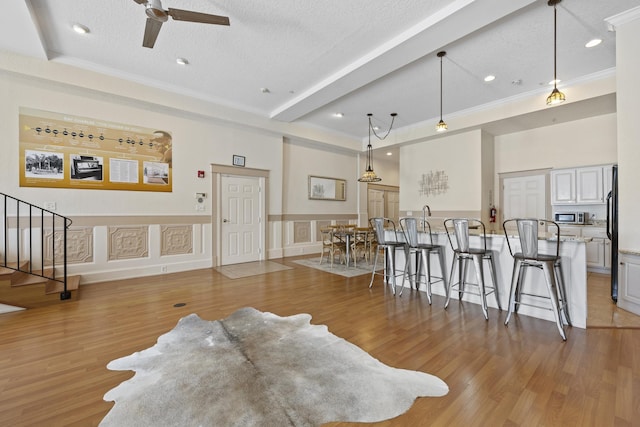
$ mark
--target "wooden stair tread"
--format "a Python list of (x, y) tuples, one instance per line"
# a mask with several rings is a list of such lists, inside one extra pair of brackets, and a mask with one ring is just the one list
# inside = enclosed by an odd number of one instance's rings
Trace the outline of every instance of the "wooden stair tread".
[[(63, 292), (64, 288), (63, 283), (56, 281), (52, 280), (48, 280), (45, 285), (45, 294), (51, 294), (61, 292)], [(80, 282), (80, 276), (67, 276), (67, 291), (77, 290), (79, 286)]]
[(15, 271), (11, 277), (11, 287), (17, 287), (45, 283), (48, 279), (46, 278), (20, 271)]

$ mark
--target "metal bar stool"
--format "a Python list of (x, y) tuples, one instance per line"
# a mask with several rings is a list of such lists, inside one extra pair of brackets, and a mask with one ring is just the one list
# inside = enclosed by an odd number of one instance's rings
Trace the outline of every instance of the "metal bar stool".
[[(454, 287), (458, 288), (459, 299), (461, 302), (464, 292), (480, 296), (482, 309), (484, 316), (488, 321), (488, 309), (486, 299), (487, 295), (493, 293), (499, 310), (502, 310), (500, 302), (495, 264), (492, 251), (486, 248), (486, 233), (484, 223), (478, 219), (460, 218), (445, 219), (444, 224), (450, 244), (454, 254), (445, 305), (445, 310), (450, 302), (451, 292)], [(483, 247), (479, 248), (471, 248), (469, 241), (469, 228), (480, 230), (479, 235), (482, 239)], [(487, 286), (484, 279), (483, 261), (489, 261), (490, 272), (492, 277), (493, 286)], [(471, 283), (466, 281), (469, 260), (474, 264), (477, 282)], [(477, 288), (477, 292), (466, 291), (467, 284)], [(456, 269), (456, 261), (458, 265), (458, 282), (454, 282), (454, 276)], [(455, 237), (455, 244), (452, 238), (452, 233)]]
[[(376, 236), (377, 246), (375, 253), (371, 279), (369, 287), (371, 289), (376, 274), (383, 274), (385, 282), (391, 284), (394, 296), (396, 293), (396, 277), (404, 274), (404, 268), (399, 275), (396, 268), (396, 250), (401, 249), (407, 253), (407, 244), (399, 237), (394, 221), (388, 218), (379, 217), (368, 220)], [(378, 258), (381, 249), (383, 250), (385, 262), (384, 273), (376, 273)], [(387, 223), (391, 229), (390, 232), (395, 236), (391, 239), (387, 239), (385, 235), (385, 223)]]
[[(510, 252), (514, 260), (514, 264), (510, 292), (508, 311), (504, 324), (507, 325), (513, 312), (517, 312), (519, 305), (526, 305), (552, 311), (558, 329), (563, 340), (567, 340), (563, 320), (571, 327), (571, 322), (568, 307), (567, 295), (564, 282), (559, 252), (560, 240), (560, 229), (556, 222), (544, 219), (509, 219), (503, 222), (503, 227)], [(549, 296), (522, 292), (527, 267), (533, 267), (543, 271)], [(538, 252), (538, 230), (540, 225), (549, 232), (555, 232), (555, 254), (543, 254)], [(512, 231), (515, 224), (520, 245), (520, 252), (514, 252), (509, 241), (508, 229)], [(523, 296), (533, 299), (541, 299), (550, 300), (552, 307), (523, 302)]]
[[(401, 295), (404, 288), (405, 278), (413, 276), (416, 290), (420, 284), (425, 284), (429, 304), (432, 304), (432, 277), (436, 279), (435, 282), (441, 281), (444, 285), (445, 295), (448, 288), (446, 276), (445, 257), (444, 246), (434, 244), (430, 224), (425, 220), (420, 220), (410, 217), (406, 217), (399, 220), (406, 241), (409, 247), (409, 255), (415, 254), (415, 270), (414, 274), (409, 274), (409, 268), (410, 260), (408, 256), (405, 262), (405, 274), (403, 278), (403, 286), (400, 292)], [(430, 260), (431, 255), (437, 255), (439, 260), (440, 269), (442, 276), (432, 276)], [(426, 242), (421, 242), (418, 233), (418, 223), (425, 232), (426, 238)]]

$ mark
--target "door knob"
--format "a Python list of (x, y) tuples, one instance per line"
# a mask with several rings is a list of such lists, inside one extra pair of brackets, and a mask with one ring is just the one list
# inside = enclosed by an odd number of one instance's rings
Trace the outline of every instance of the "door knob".
[(230, 221), (226, 219), (223, 219), (223, 223), (226, 223)]

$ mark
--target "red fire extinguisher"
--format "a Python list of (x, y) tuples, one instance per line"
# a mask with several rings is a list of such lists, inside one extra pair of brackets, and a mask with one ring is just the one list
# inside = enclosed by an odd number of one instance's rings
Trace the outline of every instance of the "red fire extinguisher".
[(491, 223), (495, 223), (496, 221), (497, 210), (496, 210), (495, 206), (491, 205), (490, 210), (490, 219), (489, 219)]

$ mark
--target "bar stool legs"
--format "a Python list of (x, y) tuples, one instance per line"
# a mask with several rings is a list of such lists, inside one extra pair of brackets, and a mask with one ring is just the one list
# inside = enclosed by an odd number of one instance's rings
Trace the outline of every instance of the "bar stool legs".
[(505, 321), (505, 325), (507, 325), (513, 312), (517, 312), (519, 305), (528, 305), (540, 308), (544, 308), (531, 304), (526, 304), (522, 302), (522, 295), (543, 298), (547, 298), (539, 295), (525, 293), (522, 289), (525, 278), (525, 272), (528, 267), (534, 267), (542, 270), (545, 278), (545, 282), (551, 304), (551, 308), (557, 328), (563, 340), (567, 340), (564, 328), (564, 320), (571, 327), (571, 321), (568, 309), (566, 288), (565, 288), (561, 265), (559, 262), (550, 261), (546, 262), (529, 263), (525, 260), (516, 258), (514, 262), (508, 312)]
[[(442, 280), (446, 293), (449, 288), (445, 266), (445, 254), (443, 246), (441, 247), (428, 249), (424, 247), (416, 252), (416, 262), (414, 282), (416, 290), (418, 289), (420, 284), (425, 284), (428, 302), (431, 306), (432, 302), (432, 278), (430, 256), (433, 254), (437, 255), (441, 271), (442, 277), (434, 277), (438, 280)], [(403, 277), (403, 286), (400, 292), (400, 296), (404, 287), (404, 282), (406, 277), (411, 275), (409, 272), (409, 263), (407, 262), (405, 266), (405, 277)], [(410, 257), (406, 257), (407, 261)]]
[[(483, 314), (486, 320), (488, 320), (488, 307), (486, 299), (487, 294), (493, 293), (495, 298), (498, 309), (502, 311), (497, 283), (497, 276), (495, 266), (491, 253), (473, 254), (454, 253), (454, 257), (450, 276), (445, 305), (445, 310), (448, 306), (450, 301), (452, 291), (454, 287), (458, 287), (458, 292), (459, 300), (462, 300), (467, 285), (474, 285), (478, 287), (478, 293), (471, 294), (480, 296)], [(483, 260), (489, 261), (490, 265), (490, 272), (492, 279), (492, 286), (486, 286), (484, 278)], [(477, 283), (468, 283), (466, 279), (468, 271), (468, 266), (469, 260), (473, 262), (476, 274)], [(454, 282), (454, 277), (456, 269), (456, 261), (458, 264), (458, 282)]]

